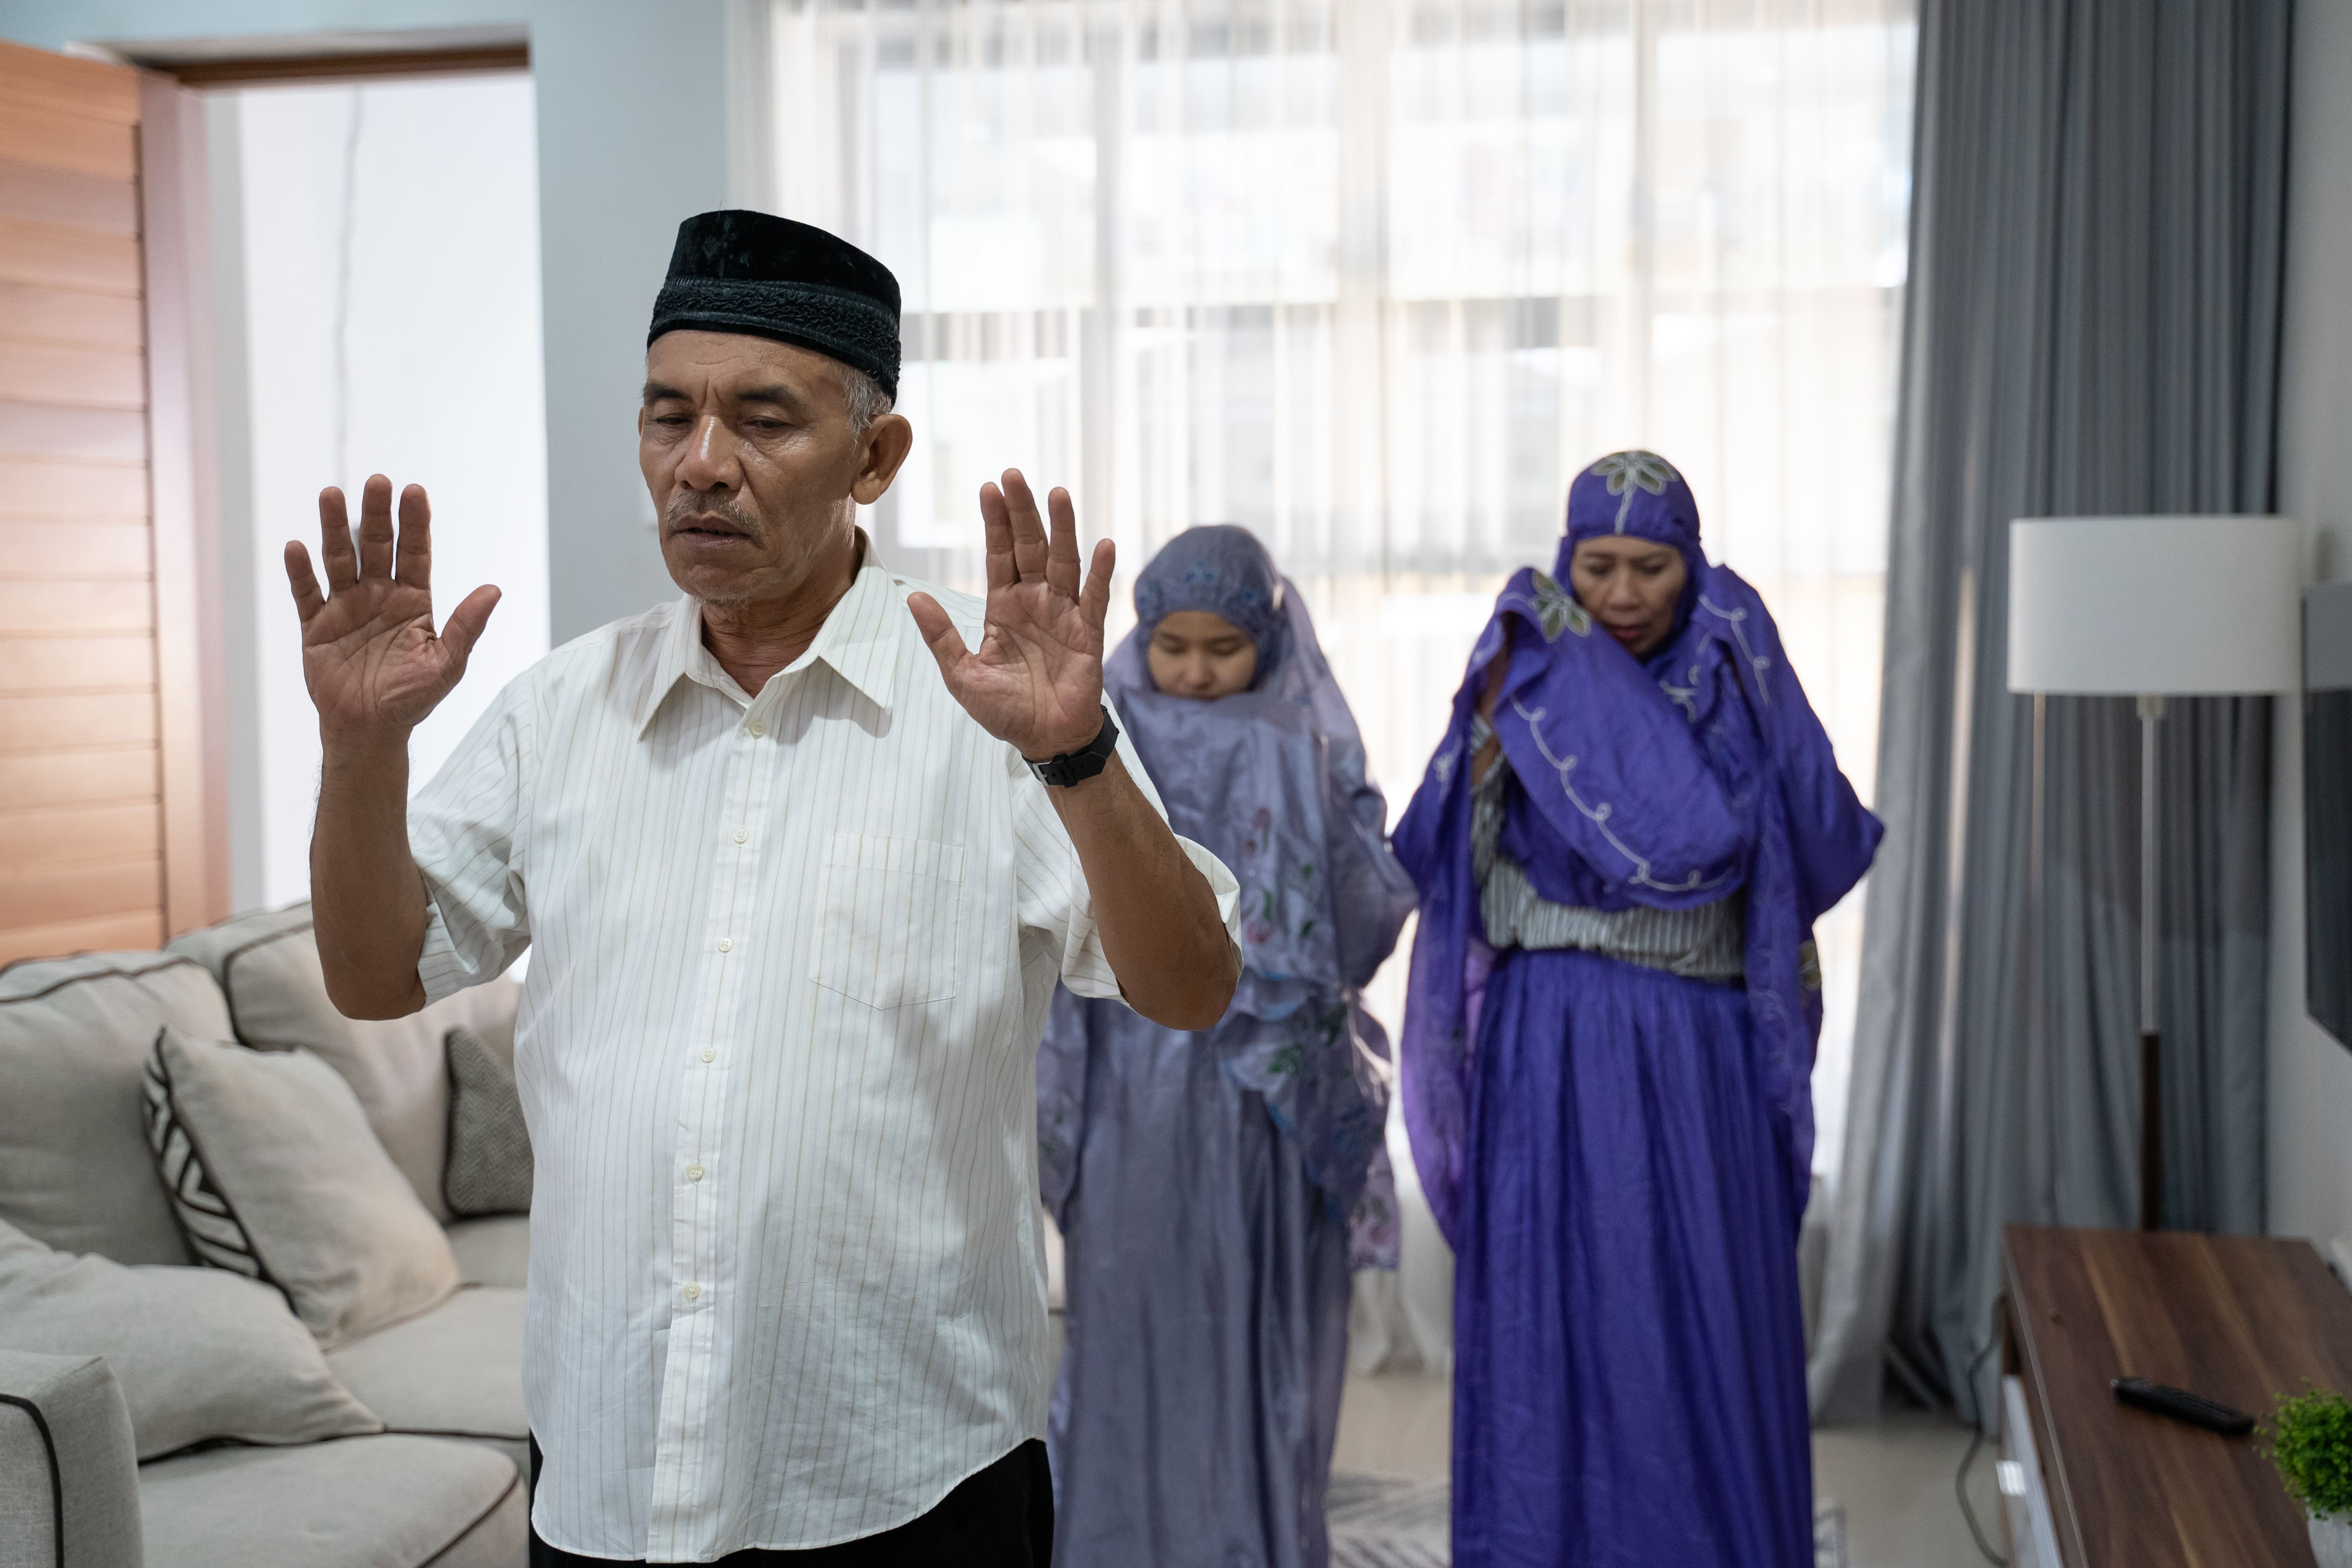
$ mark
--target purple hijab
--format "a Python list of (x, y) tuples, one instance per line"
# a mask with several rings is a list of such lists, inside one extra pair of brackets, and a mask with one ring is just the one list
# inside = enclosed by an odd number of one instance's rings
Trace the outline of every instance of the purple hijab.
[[(1343, 1213), (1356, 1201), (1385, 1123), (1387, 1088), (1364, 1057), (1386, 1060), (1387, 1037), (1360, 1005), (1357, 994), (1391, 951), (1414, 900), (1412, 881), (1385, 845), (1386, 799), (1369, 776), (1361, 735), (1326, 660), (1304, 602), (1253, 534), (1235, 525), (1188, 529), (1162, 548), (1136, 582), (1137, 626), (1105, 663), (1104, 689), (1163, 800), (1173, 831), (1215, 853), (1240, 881), (1244, 975), (1225, 1017), (1212, 1034), (1229, 1079), (1265, 1095), (1270, 1113), (1300, 1144), (1310, 1173)], [(1158, 691), (1145, 653), (1159, 621), (1178, 610), (1209, 610), (1249, 634), (1259, 655), (1251, 688), (1208, 702)], [(1083, 1116), (1082, 1050), (1076, 1010), (1056, 1005), (1040, 1057), (1041, 1127), (1076, 1126)], [(1072, 1175), (1051, 1139), (1043, 1145), (1047, 1206), (1057, 1210)]]
[[(1512, 771), (1500, 843), (1547, 900), (1605, 910), (1689, 908), (1745, 892), (1747, 989), (1757, 1049), (1799, 1215), (1803, 1210), (1813, 1139), (1809, 1073), (1821, 1025), (1820, 982), (1811, 928), (1866, 872), (1883, 831), (1838, 770), (1829, 741), (1785, 658), (1774, 622), (1756, 592), (1728, 568), (1708, 563), (1699, 545), (1699, 515), (1686, 482), (1655, 453), (1628, 450), (1601, 459), (1574, 480), (1555, 577), (1525, 567), (1507, 583), (1473, 652), (1447, 731), (1394, 836), (1395, 850), (1420, 889), (1421, 906), (1401, 1048), (1405, 1115), (1422, 1182), (1440, 1226), (1451, 1238), (1463, 1180), (1467, 1104), (1481, 994), (1496, 954), (1486, 943), (1471, 863), (1468, 730), (1493, 661), (1508, 660), (1493, 724)], [(1616, 533), (1674, 546), (1688, 570), (1674, 632), (1642, 661), (1597, 627), (1563, 584), (1578, 542)]]

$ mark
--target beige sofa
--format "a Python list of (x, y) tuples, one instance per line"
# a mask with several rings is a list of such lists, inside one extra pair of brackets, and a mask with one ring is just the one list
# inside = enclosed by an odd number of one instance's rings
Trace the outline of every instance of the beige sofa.
[(520, 1568), (526, 1559), (527, 1462), (520, 1378), (522, 1294), (528, 1251), (528, 1216), (453, 1217), (440, 1190), (450, 1098), (442, 1040), (458, 1024), (510, 1049), (516, 987), (501, 981), (450, 999), (411, 1020), (353, 1024), (328, 1005), (304, 908), (194, 932), (163, 951), (21, 963), (0, 972), (0, 1220), (59, 1253), (98, 1255), (121, 1264), (197, 1268), (148, 1148), (142, 1081), (160, 1028), (265, 1050), (309, 1048), (334, 1067), (353, 1089), (370, 1127), (424, 1205), (444, 1223), (466, 1285), (437, 1307), (327, 1353), (331, 1378), (381, 1418), (383, 1433), (271, 1447), (215, 1441), (138, 1463), (123, 1395), (103, 1356), (0, 1352), (0, 1563), (79, 1568)]

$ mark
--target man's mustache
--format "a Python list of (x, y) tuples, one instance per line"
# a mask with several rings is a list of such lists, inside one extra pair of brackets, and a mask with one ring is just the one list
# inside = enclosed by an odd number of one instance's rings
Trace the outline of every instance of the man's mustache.
[(725, 499), (699, 496), (689, 493), (674, 499), (665, 511), (666, 531), (675, 531), (716, 524), (750, 538), (759, 538), (758, 527), (751, 518)]

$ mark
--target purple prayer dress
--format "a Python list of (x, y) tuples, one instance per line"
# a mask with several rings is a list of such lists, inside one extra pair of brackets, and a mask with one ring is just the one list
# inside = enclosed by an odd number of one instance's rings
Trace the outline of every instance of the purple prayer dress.
[[(1224, 1020), (1205, 1032), (1166, 1030), (1116, 1003), (1057, 995), (1038, 1064), (1041, 1186), (1065, 1237), (1068, 1342), (1054, 1398), (1049, 1438), (1057, 1497), (1055, 1561), (1068, 1568), (1325, 1568), (1324, 1501), (1345, 1367), (1351, 1264), (1394, 1259), (1393, 1199), (1381, 1143), (1388, 1093), (1367, 1058), (1385, 1059), (1388, 1042), (1356, 994), (1392, 948), (1412, 900), (1411, 882), (1382, 843), (1385, 805), (1301, 601), (1243, 529), (1192, 529), (1164, 548), (1137, 582), (1138, 627), (1106, 664), (1106, 688), (1180, 834), (1216, 852), (1241, 882), (1244, 975)], [(1160, 617), (1192, 607), (1222, 615), (1256, 640), (1259, 669), (1252, 689), (1209, 702), (1161, 694), (1151, 686), (1143, 648)]]
[[(1556, 1568), (1674, 1563), (1679, 1568), (1808, 1568), (1812, 1562), (1811, 1461), (1795, 1248), (1813, 1145), (1809, 1078), (1822, 1013), (1811, 926), (1864, 874), (1883, 831), (1844, 781), (1755, 590), (1699, 552), (1697, 509), (1683, 479), (1655, 454), (1627, 451), (1595, 463), (1571, 488), (1559, 578), (1580, 539), (1618, 532), (1673, 544), (1689, 571), (1675, 633), (1644, 661), (1618, 646), (1553, 578), (1524, 569), (1505, 587), (1455, 700), (1452, 724), (1394, 837), (1423, 899), (1401, 1051), (1405, 1115), (1424, 1190), (1456, 1256), (1453, 1560), (1457, 1568)], [(1489, 946), (1473, 865), (1470, 731), (1491, 664), (1507, 661), (1493, 725), (1508, 769), (1498, 845), (1545, 902), (1586, 910), (1691, 910), (1738, 895), (1745, 921), (1745, 979), (1719, 984), (1577, 948)]]

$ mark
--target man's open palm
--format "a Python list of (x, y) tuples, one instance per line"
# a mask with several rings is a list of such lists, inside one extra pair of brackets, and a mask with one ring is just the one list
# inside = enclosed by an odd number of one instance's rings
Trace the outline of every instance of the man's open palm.
[(284, 559), (301, 624), (306, 681), (326, 733), (404, 739), (457, 683), (500, 594), (494, 586), (478, 587), (458, 605), (437, 636), (432, 620), (430, 510), (425, 489), (411, 484), (400, 496), (400, 530), (393, 529), (391, 481), (377, 474), (363, 488), (361, 523), (355, 550), (341, 490), (330, 487), (320, 494), (321, 556), (328, 582), (323, 594), (302, 544), (289, 542)]
[(1018, 470), (1006, 470), (1002, 486), (983, 485), (980, 499), (986, 535), (986, 631), (978, 651), (969, 649), (943, 608), (928, 595), (911, 595), (908, 607), (938, 662), (951, 695), (989, 732), (1015, 745), (1025, 757), (1040, 760), (1087, 747), (1101, 730), (1103, 634), (1116, 552), (1110, 540), (1099, 541), (1082, 583), (1074, 511), (1066, 490), (1057, 488), (1049, 492), (1050, 536), (1029, 487)]

